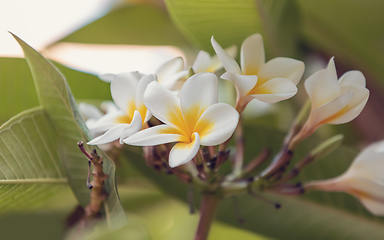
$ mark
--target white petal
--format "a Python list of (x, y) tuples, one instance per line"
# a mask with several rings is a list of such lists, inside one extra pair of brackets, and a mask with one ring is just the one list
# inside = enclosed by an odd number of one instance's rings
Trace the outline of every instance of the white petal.
[(349, 122), (356, 118), (361, 112), (364, 108), (368, 100), (369, 94), (369, 90), (364, 87), (361, 87), (357, 85), (344, 85), (346, 86), (342, 86), (342, 92), (345, 92), (350, 91), (354, 93), (353, 97), (345, 108), (339, 113), (338, 112), (338, 116), (333, 118), (334, 120), (328, 122), (328, 123), (333, 124), (340, 124)]
[(126, 118), (126, 116), (124, 112), (119, 110), (119, 111), (112, 112), (105, 115), (100, 118), (89, 127), (92, 132), (96, 133), (100, 133), (106, 131), (115, 126), (118, 124), (122, 124), (124, 123), (128, 124), (131, 122), (130, 121), (125, 122), (119, 121)]
[(327, 64), (327, 69), (332, 76), (336, 79), (338, 79), (337, 73), (334, 60), (334, 57), (332, 57), (329, 61), (328, 66)]
[(244, 96), (253, 89), (256, 84), (259, 78), (255, 75), (243, 75), (237, 74), (233, 72), (227, 72), (223, 74), (220, 78), (231, 81), (235, 86), (236, 90), (238, 93), (238, 98), (240, 98)]
[(188, 70), (183, 70), (167, 77), (166, 81), (164, 81), (160, 84), (170, 90), (180, 90), (182, 85), (182, 83), (180, 87), (178, 86), (177, 85), (178, 81), (186, 80), (188, 76)]
[(82, 102), (81, 101), (78, 106), (79, 111), (84, 118), (87, 119), (98, 119), (103, 116), (103, 113), (96, 107), (94, 105)]
[(242, 45), (241, 50), (241, 65), (242, 73), (245, 75), (257, 75), (261, 67), (265, 62), (265, 55), (263, 41), (262, 36), (259, 34), (253, 34), (245, 39)]
[[(176, 96), (169, 90), (160, 85), (158, 82), (151, 82), (147, 87), (144, 96), (144, 102), (149, 111), (157, 118), (161, 121), (172, 127), (181, 131), (182, 132), (186, 130), (184, 120), (181, 111), (180, 103), (180, 99)], [(188, 134), (185, 132), (186, 136)]]
[[(380, 179), (375, 179), (374, 176), (369, 176), (366, 178), (358, 176), (354, 176), (353, 178), (349, 178), (345, 177), (341, 183), (345, 185), (345, 191), (357, 197), (362, 203), (372, 214), (379, 215), (384, 215), (384, 184), (382, 181), (383, 177), (378, 178)], [(373, 168), (378, 166), (372, 166)], [(382, 167), (379, 169), (383, 169)]]
[[(369, 198), (360, 198), (361, 203), (365, 206), (366, 209), (374, 215), (380, 216), (384, 216), (384, 199), (381, 199), (381, 201)], [(383, 191), (384, 189), (384, 185), (383, 188), (380, 190)]]
[(98, 121), (95, 119), (91, 119), (93, 118), (89, 119), (86, 121), (87, 128), (88, 127), (89, 128), (96, 122)]
[(129, 127), (129, 124), (120, 124), (113, 127), (101, 136), (95, 138), (86, 144), (91, 145), (95, 145), (108, 143), (116, 140), (120, 138), (121, 134), (125, 128)]
[(142, 127), (142, 118), (140, 113), (136, 110), (134, 113), (134, 114), (133, 118), (131, 122), (121, 133), (119, 142), (121, 143), (119, 144), (123, 144), (123, 140), (135, 133), (139, 131)]
[(145, 91), (149, 83), (150, 83), (156, 80), (156, 76), (154, 74), (150, 74), (145, 76), (140, 79), (136, 89), (135, 96), (135, 104), (136, 108), (140, 113), (142, 117), (145, 117), (147, 112), (147, 109), (144, 104), (143, 100)]
[(308, 124), (311, 128), (319, 126), (333, 120), (332, 117), (334, 116), (344, 108), (350, 102), (353, 97), (354, 93), (350, 91), (346, 93), (345, 93), (339, 97), (324, 105), (318, 108), (314, 109), (313, 110), (310, 115), (308, 122)]
[(339, 80), (339, 83), (341, 86), (354, 84), (362, 87), (366, 87), (366, 80), (362, 72), (355, 70), (351, 71), (349, 71), (343, 74)]
[(285, 78), (291, 80), (296, 86), (301, 78), (304, 72), (305, 67), (303, 62), (291, 58), (279, 57), (273, 59), (269, 61), (265, 64), (261, 66), (260, 70), (257, 75), (259, 79), (259, 83), (260, 85), (262, 80), (266, 81), (275, 78)]
[(211, 106), (202, 114), (195, 127), (193, 131), (199, 133), (201, 145), (208, 146), (212, 146), (220, 144), (227, 140), (233, 133), (238, 123), (239, 117), (239, 113), (231, 106), (227, 104), (223, 103), (218, 103)]
[(116, 75), (116, 74), (107, 73), (105, 74), (99, 74), (98, 77), (103, 81), (109, 83), (113, 81)]
[[(384, 166), (383, 162), (384, 156), (384, 141), (380, 141), (370, 145), (363, 150), (355, 159), (347, 171), (346, 175), (350, 177), (354, 177), (358, 176), (368, 178), (374, 179), (378, 181), (384, 181)], [(384, 194), (384, 189), (383, 192)]]
[(141, 76), (134, 72), (129, 73), (124, 73), (118, 74), (111, 84), (111, 94), (114, 101), (117, 106), (128, 115), (132, 117), (135, 109), (135, 91)]
[(207, 72), (206, 71), (211, 64), (212, 59), (211, 58), (210, 54), (204, 51), (200, 51), (197, 56), (194, 63), (193, 64), (192, 68), (195, 73), (203, 72)]
[(170, 152), (169, 157), (169, 166), (173, 168), (179, 166), (188, 162), (194, 158), (198, 152), (198, 151), (200, 147), (200, 138), (198, 134), (199, 133), (194, 133), (193, 136), (194, 140), (190, 143), (178, 143), (174, 145)]
[(326, 191), (342, 192), (346, 192), (354, 196), (359, 199), (362, 203), (372, 214), (377, 215), (384, 216), (384, 185), (382, 181), (378, 180), (364, 178), (357, 176), (359, 175), (354, 176), (346, 173), (336, 178), (319, 181), (315, 181), (305, 184), (310, 189), (314, 189)]
[(148, 122), (151, 118), (152, 116), (151, 112), (148, 110), (147, 111), (144, 119), (144, 123)]
[(236, 45), (233, 45), (229, 47), (224, 49), (228, 54), (230, 56), (234, 59), (236, 59), (237, 55), (238, 49)]
[(258, 87), (250, 93), (252, 97), (253, 97), (264, 102), (270, 103), (274, 103), (293, 97), (297, 92), (297, 88), (296, 86), (291, 80), (283, 78), (276, 78), (270, 80)]
[(165, 125), (160, 125), (148, 128), (138, 132), (123, 140), (123, 142), (130, 145), (139, 146), (151, 146), (158, 145), (166, 143), (183, 141), (188, 140), (183, 136), (176, 130), (164, 124)]
[(159, 68), (156, 72), (157, 77), (160, 84), (163, 84), (163, 82), (167, 81), (167, 78), (172, 75), (183, 70), (184, 68), (184, 61), (182, 57), (178, 57), (168, 61), (161, 66)]
[(218, 57), (226, 70), (226, 71), (230, 71), (234, 72), (238, 74), (241, 74), (241, 71), (239, 66), (235, 60), (217, 43), (213, 36), (212, 35), (211, 42), (213, 47)]
[(340, 96), (341, 89), (336, 79), (332, 76), (330, 72), (325, 69), (318, 71), (309, 77), (305, 82), (305, 87), (310, 99), (312, 104), (312, 108), (317, 108), (324, 104), (329, 102)]
[(212, 73), (198, 73), (189, 78), (184, 84), (181, 91), (180, 96), (180, 102), (183, 116), (189, 131), (188, 135), (192, 134), (197, 121), (200, 117), (203, 112), (210, 106), (218, 101), (218, 81), (216, 75)]
[[(211, 61), (209, 67), (206, 71), (207, 72), (213, 72), (213, 73), (217, 71), (223, 67), (222, 62), (221, 64), (220, 60), (217, 55), (214, 55), (211, 59)], [(236, 45), (233, 45), (229, 47), (225, 49), (224, 49), (228, 54), (228, 55), (234, 59), (236, 59), (237, 53), (238, 50)]]
[(119, 111), (119, 109), (113, 101), (108, 101), (110, 100), (106, 101), (105, 101), (101, 103), (100, 108), (106, 113), (114, 112), (115, 111)]

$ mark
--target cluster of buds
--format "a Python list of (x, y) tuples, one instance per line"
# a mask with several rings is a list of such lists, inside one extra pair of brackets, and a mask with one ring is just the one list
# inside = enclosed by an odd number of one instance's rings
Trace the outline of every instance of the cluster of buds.
[[(262, 35), (254, 34), (243, 41), (240, 56), (240, 65), (235, 61), (236, 47), (231, 47), (225, 50), (212, 37), (211, 42), (217, 56), (211, 57), (208, 53), (201, 51), (193, 65), (185, 70), (182, 58), (176, 58), (164, 64), (155, 74), (146, 75), (136, 72), (116, 74), (102, 74), (100, 78), (111, 83), (111, 94), (117, 108), (100, 117), (89, 126), (91, 131), (99, 135), (87, 144), (93, 145), (106, 144), (114, 141), (136, 146), (143, 146), (144, 156), (149, 165), (159, 170), (163, 169), (178, 176), (183, 181), (192, 185), (204, 194), (220, 198), (243, 193), (254, 195), (259, 191), (269, 191), (286, 195), (300, 195), (306, 190), (318, 189), (332, 191), (346, 191), (358, 197), (370, 209), (374, 209), (372, 201), (383, 198), (373, 196), (372, 191), (366, 194), (359, 186), (351, 187), (358, 182), (363, 186), (366, 179), (357, 174), (360, 170), (354, 166), (361, 163), (366, 154), (362, 154), (344, 175), (335, 179), (301, 185), (288, 183), (308, 164), (328, 153), (341, 143), (342, 137), (336, 136), (325, 142), (312, 151), (288, 173), (287, 168), (297, 146), (324, 124), (340, 124), (349, 122), (358, 116), (363, 109), (369, 97), (369, 92), (365, 86), (365, 76), (359, 71), (349, 71), (338, 79), (333, 58), (329, 61), (328, 67), (313, 74), (304, 83), (311, 104), (306, 104), (291, 128), (279, 151), (266, 169), (259, 174), (249, 177), (268, 157), (268, 152), (264, 151), (247, 165), (243, 167), (243, 137), (242, 114), (248, 103), (254, 99), (269, 103), (274, 103), (291, 98), (297, 93), (297, 85), (304, 72), (304, 62), (279, 56), (266, 63)], [(237, 95), (235, 106), (218, 102), (218, 78), (214, 73), (222, 67), (227, 71), (219, 78), (233, 82)], [(233, 155), (232, 172), (225, 176), (220, 175), (218, 168)], [(229, 154), (227, 148), (232, 137), (235, 139), (236, 150), (235, 154)]]

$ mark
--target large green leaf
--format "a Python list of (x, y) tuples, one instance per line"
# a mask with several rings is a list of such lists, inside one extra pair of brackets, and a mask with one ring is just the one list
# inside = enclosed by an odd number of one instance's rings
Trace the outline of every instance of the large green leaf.
[(0, 100), (1, 104), (0, 119), (1, 124), (5, 122), (10, 118), (15, 115), (21, 112), (30, 108), (35, 107), (39, 105), (32, 79), (28, 70), (28, 66), (24, 59), (8, 58), (0, 58)]
[[(84, 156), (80, 151), (76, 143), (81, 140), (86, 141), (89, 139), (89, 132), (79, 114), (71, 93), (64, 77), (54, 65), (40, 54), (16, 36), (14, 36), (19, 43), (23, 50), (27, 61), (30, 67), (35, 84), (39, 101), (42, 107), (47, 113), (52, 120), (53, 125), (58, 134), (60, 142), (60, 150), (59, 155), (65, 170), (70, 185), (75, 195), (82, 206), (87, 206), (90, 198), (90, 192), (86, 185), (87, 171), (87, 161)], [(121, 222), (121, 219), (125, 219), (125, 214), (119, 201), (115, 184), (115, 165), (108, 157), (104, 155), (104, 172), (109, 175), (105, 185), (106, 190), (109, 194), (105, 208), (105, 213), (108, 218)]]
[(235, 44), (240, 45), (247, 36), (259, 32), (263, 34), (265, 43), (269, 49), (271, 55), (291, 55), (294, 53), (299, 25), (299, 13), (295, 1), (289, 0), (239, 0), (235, 1), (225, 0), (213, 0), (209, 1), (199, 0), (183, 1), (185, 0), (165, 0), (166, 4), (172, 18), (176, 25), (180, 30), (188, 39), (201, 48), (206, 51), (213, 52), (210, 43), (211, 36), (214, 35), (216, 40), (225, 47)]
[(171, 45), (181, 47), (189, 46), (188, 42), (184, 38), (173, 25), (166, 13), (162, 10), (157, 8), (145, 5), (139, 5), (135, 6), (131, 6), (115, 10), (103, 17), (77, 31), (61, 40), (61, 41), (66, 42), (94, 43), (103, 44), (123, 44), (146, 45)]
[(384, 76), (384, 69), (382, 66), (382, 57), (384, 53), (384, 48), (381, 46), (384, 41), (384, 33), (382, 30), (382, 23), (384, 19), (382, 12), (384, 5), (384, 1), (363, 1), (333, 0), (313, 1), (299, 0), (298, 3), (303, 11), (303, 30), (304, 36), (308, 43), (314, 47), (323, 51), (329, 56), (336, 56), (336, 62), (342, 62), (347, 65), (348, 64), (357, 68), (367, 74), (371, 77), (383, 82)]
[[(283, 239), (381, 239), (384, 234), (384, 224), (381, 219), (370, 215), (357, 200), (350, 196), (342, 193), (331, 193), (315, 192), (299, 197), (283, 197), (269, 194), (265, 197), (282, 204), (282, 208), (277, 210), (272, 206), (246, 195), (238, 196), (240, 211), (244, 214), (245, 224), (238, 224), (231, 199), (224, 199), (219, 206), (217, 218), (226, 223), (274, 238)], [(357, 151), (343, 146), (327, 157), (309, 166), (300, 176), (300, 180), (321, 179), (336, 176), (345, 170), (356, 155)], [(262, 127), (246, 128), (246, 148), (245, 157), (247, 162), (265, 147), (269, 147), (275, 153), (279, 148), (284, 135), (280, 132)], [(132, 151), (126, 155), (136, 167), (149, 177), (166, 192), (185, 201), (187, 188), (176, 177), (159, 174), (146, 166), (140, 155)], [(306, 141), (296, 152), (294, 162), (305, 155), (307, 151), (316, 145), (319, 141), (313, 138)]]
[[(18, 58), (0, 58), (0, 101), (2, 105), (0, 113), (0, 125), (13, 116), (25, 110), (39, 105), (33, 81), (28, 65), (24, 59)], [(73, 94), (78, 99), (111, 99), (110, 95), (109, 84), (102, 81), (93, 75), (73, 70), (58, 64), (59, 69), (66, 77)]]
[(44, 111), (39, 107), (25, 111), (14, 117), (0, 127), (0, 212), (15, 210), (31, 209), (41, 207), (49, 201), (59, 198), (68, 193), (67, 179), (63, 168), (58, 157), (58, 137), (54, 128), (50, 120)]

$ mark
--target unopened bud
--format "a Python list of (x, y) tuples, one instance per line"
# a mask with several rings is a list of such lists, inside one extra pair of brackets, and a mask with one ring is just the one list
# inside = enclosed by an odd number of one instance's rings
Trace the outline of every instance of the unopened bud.
[(324, 157), (332, 152), (338, 147), (340, 146), (344, 138), (345, 137), (341, 134), (337, 134), (339, 135), (336, 135), (323, 142), (313, 150), (312, 150), (310, 154), (313, 158), (313, 160), (316, 160)]

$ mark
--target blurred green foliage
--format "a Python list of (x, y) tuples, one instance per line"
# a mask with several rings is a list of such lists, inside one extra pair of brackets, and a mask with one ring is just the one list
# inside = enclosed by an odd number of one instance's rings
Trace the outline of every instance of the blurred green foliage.
[(61, 40), (63, 42), (91, 43), (98, 44), (120, 44), (143, 45), (169, 45), (184, 48), (188, 48), (190, 45), (187, 40), (183, 37), (175, 27), (164, 10), (150, 6), (132, 5), (134, 6), (124, 7), (116, 10), (77, 31)]
[(297, 8), (295, 1), (287, 0), (244, 0), (230, 1), (214, 0), (210, 1), (194, 0), (190, 1), (176, 0), (166, 0), (166, 5), (175, 24), (186, 37), (198, 47), (213, 54), (210, 39), (213, 34), (217, 40), (224, 48), (234, 44), (240, 46), (245, 38), (255, 33), (259, 32), (263, 34), (264, 38), (264, 42), (270, 52), (271, 56), (291, 56), (295, 54), (296, 44), (300, 22), (300, 14)]

